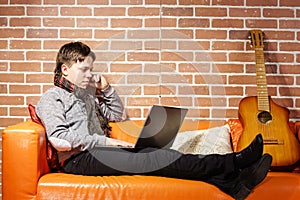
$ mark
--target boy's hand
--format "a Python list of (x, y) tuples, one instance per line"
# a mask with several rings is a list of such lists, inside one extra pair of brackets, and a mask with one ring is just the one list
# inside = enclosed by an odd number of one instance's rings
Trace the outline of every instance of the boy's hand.
[(102, 90), (108, 87), (109, 85), (109, 84), (105, 77), (99, 74), (94, 74), (96, 75), (93, 75), (92, 79), (91, 77), (90, 85), (99, 89)]

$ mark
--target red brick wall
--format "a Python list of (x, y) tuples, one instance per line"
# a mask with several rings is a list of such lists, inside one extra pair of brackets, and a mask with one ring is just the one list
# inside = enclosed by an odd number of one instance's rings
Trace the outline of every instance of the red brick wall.
[(237, 117), (238, 104), (243, 97), (256, 94), (254, 51), (250, 46), (248, 36), (250, 30), (260, 29), (264, 32), (265, 60), (269, 93), (275, 102), (291, 110), (290, 120), (300, 120), (300, 31), (300, 1), (282, 0), (132, 0), (67, 0), (63, 1), (53, 0), (27, 0), (25, 5), (22, 0), (0, 0), (0, 130), (9, 125), (28, 119), (27, 104), (36, 104), (42, 93), (52, 85), (53, 74), (56, 52), (61, 45), (67, 42), (77, 40), (85, 42), (96, 51), (97, 57), (94, 71), (104, 74), (121, 95), (130, 118), (144, 118), (151, 104), (160, 104), (182, 106), (190, 108), (187, 118), (217, 120)]

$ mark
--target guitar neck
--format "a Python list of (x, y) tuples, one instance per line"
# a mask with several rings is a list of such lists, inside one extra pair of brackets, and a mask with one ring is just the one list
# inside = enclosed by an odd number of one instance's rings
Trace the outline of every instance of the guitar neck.
[(256, 78), (257, 86), (258, 106), (258, 110), (263, 111), (270, 111), (269, 100), (268, 90), (267, 86), (266, 73), (264, 61), (264, 53), (263, 48), (255, 48), (255, 52), (256, 68)]

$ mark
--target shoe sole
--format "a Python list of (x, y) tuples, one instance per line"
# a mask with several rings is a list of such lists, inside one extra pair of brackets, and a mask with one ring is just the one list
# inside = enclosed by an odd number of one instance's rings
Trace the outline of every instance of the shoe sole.
[(247, 188), (252, 190), (252, 189), (264, 180), (270, 168), (271, 163), (272, 161), (272, 157), (268, 154), (264, 154), (255, 168), (254, 168), (252, 177), (256, 177), (257, 178), (253, 180), (253, 183), (250, 183), (249, 187), (246, 183), (245, 185)]
[[(250, 175), (246, 176), (245, 175), (249, 173), (245, 172), (246, 174), (241, 173), (240, 177), (245, 180), (241, 183), (242, 186), (238, 194), (236, 194), (235, 199), (238, 200), (243, 200), (250, 194), (254, 187), (255, 187), (262, 182), (265, 178), (270, 168), (271, 162), (272, 162), (272, 158), (271, 155), (267, 154), (264, 154), (258, 163), (253, 164), (254, 166)], [(251, 177), (252, 177), (250, 180), (248, 179)]]

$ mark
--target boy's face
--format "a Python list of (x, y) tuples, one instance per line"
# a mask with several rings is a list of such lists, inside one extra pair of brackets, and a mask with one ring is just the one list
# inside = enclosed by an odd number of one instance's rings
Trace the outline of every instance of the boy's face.
[(93, 63), (93, 59), (89, 56), (88, 56), (83, 60), (85, 61), (81, 62), (77, 61), (77, 63), (75, 63), (70, 67), (68, 67), (65, 65), (62, 66), (62, 73), (65, 78), (76, 85), (81, 88), (86, 88), (89, 84), (90, 81), (92, 77)]

